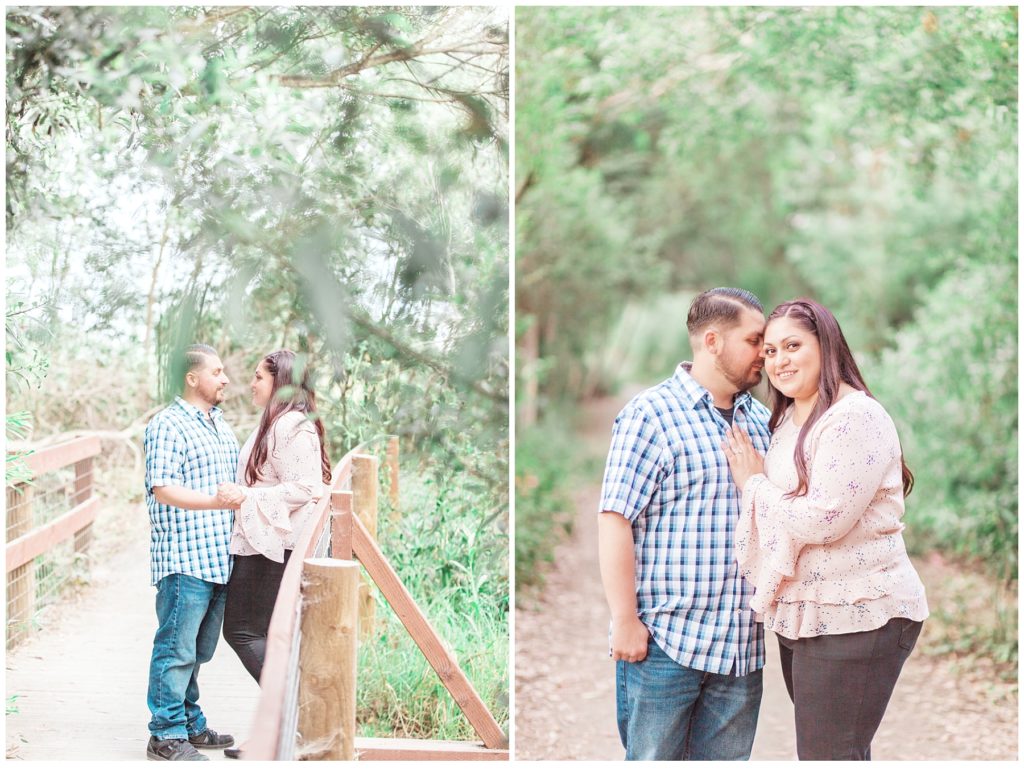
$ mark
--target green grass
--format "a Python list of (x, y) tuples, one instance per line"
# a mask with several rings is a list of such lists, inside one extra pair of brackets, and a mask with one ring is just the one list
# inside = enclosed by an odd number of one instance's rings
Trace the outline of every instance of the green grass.
[(516, 587), (522, 589), (539, 585), (543, 582), (542, 570), (544, 563), (552, 561), (554, 549), (571, 530), (571, 496), (573, 484), (579, 476), (580, 454), (578, 446), (572, 443), (570, 427), (563, 413), (553, 412), (539, 424), (517, 433), (515, 485), (516, 498), (515, 549)]
[[(509, 642), (508, 615), (509, 599), (507, 518), (496, 520), (493, 495), (459, 475), (443, 482), (403, 471), (401, 486), (401, 520), (381, 509), (378, 539), (386, 556), (436, 632), (443, 640), (500, 726), (508, 733)], [(360, 736), (463, 740), (479, 738), (380, 592), (373, 587), (377, 602), (377, 626), (374, 634), (359, 646), (357, 717)]]

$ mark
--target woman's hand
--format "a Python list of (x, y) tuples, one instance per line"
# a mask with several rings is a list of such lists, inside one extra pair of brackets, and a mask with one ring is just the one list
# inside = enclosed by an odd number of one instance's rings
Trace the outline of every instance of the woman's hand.
[(732, 426), (726, 433), (726, 438), (722, 445), (733, 477), (737, 486), (741, 492), (750, 476), (764, 473), (763, 457), (754, 447), (748, 435), (739, 426)]
[(229, 482), (224, 482), (219, 485), (216, 498), (220, 508), (223, 508), (235, 510), (240, 509), (242, 503), (245, 499), (245, 496), (236, 484)]

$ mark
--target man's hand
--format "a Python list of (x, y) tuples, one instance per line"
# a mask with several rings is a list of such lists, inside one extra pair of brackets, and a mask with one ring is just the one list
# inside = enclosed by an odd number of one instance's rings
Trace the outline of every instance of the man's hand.
[(602, 512), (598, 517), (599, 535), (599, 558), (601, 575), (612, 618), (610, 657), (632, 663), (646, 659), (649, 634), (647, 628), (638, 618), (634, 563), (634, 544), (631, 525), (621, 514), (614, 512)]
[(648, 649), (649, 631), (636, 615), (624, 617), (620, 620), (613, 620), (611, 632), (611, 659), (629, 662), (637, 662), (642, 661), (646, 658)]
[(242, 492), (236, 484), (229, 482), (224, 482), (219, 485), (217, 495), (217, 500), (219, 508), (223, 508), (235, 510), (239, 509), (246, 496)]

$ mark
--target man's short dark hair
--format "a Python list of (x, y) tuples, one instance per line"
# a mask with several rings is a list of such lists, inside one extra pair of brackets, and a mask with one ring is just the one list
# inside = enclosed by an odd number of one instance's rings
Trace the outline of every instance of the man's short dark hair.
[(704, 291), (695, 298), (691, 304), (687, 320), (687, 328), (690, 336), (695, 337), (712, 324), (724, 324), (731, 327), (737, 324), (741, 313), (744, 307), (763, 314), (764, 310), (762, 304), (754, 294), (742, 289), (727, 287), (721, 287)]
[(211, 346), (204, 344), (197, 343), (188, 346), (185, 351), (185, 374), (203, 366), (207, 355), (217, 357), (217, 351)]

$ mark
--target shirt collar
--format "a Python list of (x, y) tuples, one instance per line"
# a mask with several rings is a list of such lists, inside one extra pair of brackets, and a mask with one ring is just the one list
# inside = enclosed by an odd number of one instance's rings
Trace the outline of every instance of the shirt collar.
[[(692, 362), (685, 361), (678, 364), (673, 376), (681, 388), (689, 406), (695, 407), (703, 401), (711, 408), (715, 407), (712, 394), (691, 375)], [(743, 391), (734, 395), (734, 402), (733, 409), (742, 408), (747, 409), (751, 400), (751, 394), (747, 391)]]
[[(184, 411), (190, 415), (205, 421), (204, 413), (201, 409), (186, 401), (180, 396), (175, 396), (175, 403)], [(224, 411), (215, 406), (210, 409), (210, 418), (215, 421)]]

